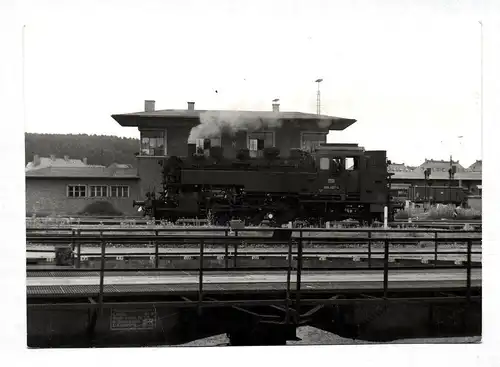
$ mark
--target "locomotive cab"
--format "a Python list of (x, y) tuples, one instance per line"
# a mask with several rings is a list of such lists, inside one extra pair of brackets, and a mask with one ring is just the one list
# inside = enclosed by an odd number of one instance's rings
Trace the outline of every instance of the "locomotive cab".
[(327, 194), (332, 195), (332, 200), (337, 200), (348, 201), (353, 200), (358, 201), (359, 199), (361, 172), (362, 167), (364, 163), (364, 149), (354, 144), (344, 145), (346, 144), (326, 144), (320, 146), (315, 152), (318, 171), (318, 191)]

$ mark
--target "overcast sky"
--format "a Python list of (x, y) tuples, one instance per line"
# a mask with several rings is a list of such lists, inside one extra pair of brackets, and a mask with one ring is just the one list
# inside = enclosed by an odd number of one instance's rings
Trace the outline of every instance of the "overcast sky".
[(416, 165), (426, 158), (448, 159), (450, 153), (466, 166), (481, 158), (480, 81), (480, 20), (488, 8), (485, 1), (348, 1), (283, 1), (96, 1), (72, 2), (36, 0), (22, 2), (25, 28), (25, 128), (27, 132), (107, 134), (138, 137), (137, 129), (120, 127), (109, 115), (144, 110), (144, 99), (155, 99), (157, 108), (185, 108), (192, 99), (200, 109), (247, 109), (270, 110), (273, 98), (280, 98), (282, 111), (316, 112), (316, 78), (324, 78), (321, 88), (322, 114), (358, 119), (357, 123), (344, 131), (331, 133), (329, 142), (356, 142), (368, 149), (384, 149), (393, 161)]

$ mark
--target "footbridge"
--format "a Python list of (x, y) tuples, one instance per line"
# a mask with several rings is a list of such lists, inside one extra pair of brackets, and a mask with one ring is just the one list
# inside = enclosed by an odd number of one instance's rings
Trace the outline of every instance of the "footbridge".
[[(284, 229), (260, 228), (233, 230), (226, 228), (74, 228), (66, 229), (32, 228), (27, 231), (27, 264), (28, 346), (36, 347), (143, 346), (179, 344), (226, 332), (232, 345), (280, 345), (296, 338), (295, 331), (298, 326), (310, 325), (348, 338), (377, 341), (389, 341), (398, 339), (481, 335), (481, 233), (476, 231), (369, 229)], [(46, 262), (29, 264), (40, 257)]]

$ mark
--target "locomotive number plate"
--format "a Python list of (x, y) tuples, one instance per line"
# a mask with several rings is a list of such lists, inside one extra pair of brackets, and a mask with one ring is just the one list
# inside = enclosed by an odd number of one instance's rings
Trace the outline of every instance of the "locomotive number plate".
[(335, 183), (335, 179), (334, 178), (330, 178), (329, 180), (328, 178), (328, 184), (334, 184)]
[(324, 189), (331, 190), (338, 190), (339, 188), (339, 186), (335, 185), (328, 185), (324, 186)]

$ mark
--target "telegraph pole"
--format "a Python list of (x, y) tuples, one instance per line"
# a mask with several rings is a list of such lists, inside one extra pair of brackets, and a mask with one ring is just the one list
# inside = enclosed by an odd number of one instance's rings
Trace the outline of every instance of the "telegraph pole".
[(22, 30), (22, 84), (23, 114), (23, 122), (25, 126), (25, 130), (26, 128), (26, 111), (25, 90), (25, 29), (26, 25), (23, 25)]
[(480, 110), (481, 132), (481, 160), (483, 157), (483, 25), (482, 21), (479, 21), (480, 27)]
[(314, 81), (316, 82), (318, 86), (317, 91), (317, 114), (320, 115), (321, 113), (321, 109), (320, 92), (320, 83), (324, 80), (322, 79), (318, 79)]
[(451, 199), (451, 195), (452, 177), (452, 169), (453, 165), (452, 156), (450, 153), (450, 161), (449, 178), (449, 203), (450, 205), (452, 201)]

